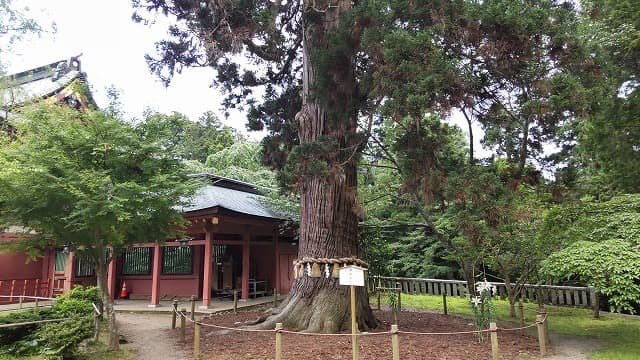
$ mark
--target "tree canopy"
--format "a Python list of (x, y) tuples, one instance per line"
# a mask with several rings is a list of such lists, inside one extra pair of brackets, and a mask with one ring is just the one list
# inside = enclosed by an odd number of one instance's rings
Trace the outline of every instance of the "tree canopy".
[(179, 235), (184, 220), (179, 209), (181, 204), (186, 204), (195, 190), (194, 183), (186, 175), (182, 163), (163, 150), (158, 142), (146, 137), (130, 125), (97, 111), (80, 111), (57, 105), (44, 105), (24, 110), (21, 115), (26, 121), (16, 124), (19, 133), (15, 140), (3, 142), (0, 148), (0, 225), (21, 226), (26, 237), (17, 245), (35, 257), (41, 248), (65, 246), (79, 254), (83, 254), (92, 260), (110, 322), (110, 346), (116, 349), (118, 340), (113, 309), (113, 300), (108, 292), (106, 267), (114, 254), (136, 243), (161, 242)]

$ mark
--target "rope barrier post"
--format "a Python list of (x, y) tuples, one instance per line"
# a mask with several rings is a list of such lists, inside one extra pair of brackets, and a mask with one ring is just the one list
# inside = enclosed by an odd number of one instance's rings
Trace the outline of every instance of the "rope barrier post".
[(398, 325), (394, 324), (391, 327), (392, 346), (393, 360), (400, 360), (399, 347)]
[(282, 360), (282, 334), (280, 330), (282, 329), (282, 323), (276, 323), (275, 330), (276, 334), (275, 347), (275, 360)]
[(447, 297), (446, 292), (444, 292), (442, 293), (443, 309), (444, 315), (448, 315), (447, 302)]
[(173, 301), (173, 305), (172, 320), (171, 329), (175, 329), (176, 327), (176, 319), (178, 307), (178, 301), (174, 299)]
[(190, 314), (190, 319), (193, 321), (195, 318), (195, 305), (196, 299), (195, 295), (191, 295), (190, 300), (191, 307)]
[(23, 309), (23, 295), (20, 295), (19, 298), (19, 309)]
[(539, 309), (538, 314), (542, 315), (543, 317), (543, 326), (545, 337), (545, 342), (548, 348), (550, 345), (550, 343), (548, 327), (548, 316), (547, 312), (543, 309)]
[(402, 288), (400, 287), (400, 283), (396, 283), (397, 288), (396, 289), (397, 293), (398, 307), (398, 311), (401, 312), (401, 298)]
[(497, 327), (497, 326), (495, 322), (491, 322), (489, 327), (490, 333), (491, 343), (492, 355), (492, 359), (494, 360), (498, 360), (500, 359), (498, 338)]
[(380, 287), (378, 287), (376, 288), (377, 298), (377, 310), (381, 310), (381, 291)]
[(201, 325), (197, 321), (195, 322), (194, 323), (194, 355), (195, 359), (200, 359), (200, 341)]
[(233, 311), (234, 315), (237, 314), (238, 300), (238, 290), (234, 290), (233, 293)]
[(359, 354), (358, 337), (357, 333), (358, 331), (356, 317), (356, 290), (354, 285), (350, 285), (351, 314), (351, 319), (352, 341), (352, 360), (359, 360)]
[(37, 311), (39, 307), (39, 300), (37, 296), (35, 299), (35, 307)]
[(180, 325), (180, 340), (183, 344), (186, 340), (186, 319), (185, 314), (187, 310), (186, 308), (181, 308)]
[(536, 317), (537, 326), (539, 343), (540, 352), (541, 356), (546, 356), (547, 352), (546, 346), (546, 342), (544, 326), (544, 316), (540, 314), (539, 313)]

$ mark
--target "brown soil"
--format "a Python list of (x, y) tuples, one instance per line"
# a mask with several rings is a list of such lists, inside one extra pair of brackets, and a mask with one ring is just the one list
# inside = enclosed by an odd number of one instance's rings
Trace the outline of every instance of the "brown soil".
[[(400, 334), (400, 358), (404, 360), (441, 359), (491, 359), (491, 348), (489, 342), (479, 343), (474, 334), (442, 335), (426, 335)], [(213, 327), (203, 326), (201, 345), (204, 359), (232, 360), (237, 359), (273, 359), (275, 352), (275, 336), (273, 332), (222, 331)], [(283, 359), (351, 359), (351, 336), (332, 336), (302, 335), (283, 333)], [(475, 329), (468, 319), (434, 313), (420, 312), (401, 312), (398, 317), (399, 329), (403, 331), (436, 333), (467, 332)], [(501, 331), (499, 335), (500, 353), (502, 359), (537, 359), (539, 355), (537, 338), (517, 331)], [(364, 335), (359, 339), (360, 359), (392, 359), (391, 335)], [(255, 319), (260, 315), (259, 311), (236, 314), (218, 314), (202, 320), (204, 323), (238, 328), (242, 322)], [(387, 311), (374, 311), (375, 315), (383, 324), (371, 333), (388, 331), (393, 320), (392, 314)], [(183, 348), (187, 354), (193, 350), (193, 326), (187, 326), (187, 341)], [(174, 330), (176, 338), (179, 330)]]

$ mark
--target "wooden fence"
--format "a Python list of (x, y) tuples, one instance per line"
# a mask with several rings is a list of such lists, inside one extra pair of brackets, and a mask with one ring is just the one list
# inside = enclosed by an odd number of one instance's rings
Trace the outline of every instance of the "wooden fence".
[[(599, 302), (598, 295), (594, 288), (586, 287), (562, 286), (546, 285), (525, 284), (522, 289), (519, 298), (526, 302), (538, 302), (542, 304), (552, 305), (585, 307), (597, 309)], [(376, 276), (370, 276), (368, 280), (369, 293), (375, 293), (376, 287), (383, 287), (388, 288), (399, 287), (402, 293), (410, 294), (441, 295), (463, 297), (467, 296), (469, 292), (466, 281), (458, 280), (447, 280), (424, 278), (411, 278)], [(489, 282), (497, 288), (497, 295), (505, 299), (507, 295), (505, 283)]]
[(49, 297), (49, 285), (47, 281), (42, 281), (38, 278), (34, 279), (1, 280), (0, 281), (0, 295), (7, 295), (0, 300), (0, 304), (17, 303), (20, 297)]

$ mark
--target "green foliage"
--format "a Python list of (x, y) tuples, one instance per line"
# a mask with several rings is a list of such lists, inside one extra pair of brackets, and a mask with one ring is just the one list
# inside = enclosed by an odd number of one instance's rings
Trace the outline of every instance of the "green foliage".
[(68, 294), (65, 294), (56, 298), (52, 308), (56, 315), (61, 318), (83, 316), (89, 316), (94, 312), (93, 303), (100, 309), (100, 304), (103, 302), (98, 288), (94, 286), (88, 287), (84, 287), (80, 285), (76, 285)]
[(563, 249), (554, 253), (542, 263), (541, 274), (558, 279), (575, 280), (588, 284), (607, 296), (612, 311), (635, 312), (634, 307), (640, 303), (640, 254), (638, 250), (640, 235), (640, 195), (618, 195), (608, 201), (599, 202), (591, 201), (581, 206), (571, 205), (556, 208), (549, 212), (546, 219), (544, 236), (555, 236), (567, 246)]
[(0, 323), (13, 323), (55, 319), (69, 319), (63, 321), (23, 326), (5, 329), (0, 334), (1, 354), (12, 354), (18, 356), (31, 355), (41, 353), (48, 359), (74, 358), (79, 344), (93, 335), (93, 319), (94, 309), (92, 303), (100, 300), (98, 287), (87, 287), (77, 286), (68, 293), (56, 298), (51, 308), (13, 312), (8, 315), (0, 317)]
[(68, 246), (72, 249), (81, 248), (92, 257), (96, 264), (105, 262), (104, 254), (107, 244), (117, 249), (132, 243), (164, 240), (176, 232), (176, 226), (184, 221), (176, 206), (186, 201), (195, 188), (185, 174), (179, 161), (172, 158), (156, 145), (141, 138), (131, 126), (93, 111), (79, 112), (59, 106), (40, 106), (21, 115), (30, 121), (20, 124), (20, 137), (0, 150), (0, 162), (3, 170), (0, 174), (0, 219), (36, 232), (37, 235), (24, 242), (25, 247), (37, 242), (43, 245), (55, 244)]
[(240, 135), (232, 128), (223, 125), (217, 117), (211, 112), (204, 113), (197, 122), (191, 121), (184, 115), (175, 112), (169, 115), (158, 113), (147, 113), (144, 121), (138, 124), (138, 129), (146, 139), (157, 142), (163, 149), (180, 159), (197, 161), (205, 164), (208, 156), (230, 146), (240, 139)]
[(69, 320), (59, 322), (43, 324), (34, 335), (42, 341), (42, 352), (46, 359), (65, 359), (74, 358), (77, 351), (77, 346), (86, 339), (92, 336), (94, 331), (92, 317), (76, 317)]
[[(36, 310), (16, 311), (7, 313), (0, 316), (0, 324), (10, 324), (14, 323), (38, 321), (41, 320), (55, 318), (55, 315), (52, 309), (43, 308), (37, 311)], [(15, 342), (26, 337), (34, 331), (37, 327), (37, 325), (28, 325), (17, 327), (3, 328), (0, 332), (0, 347), (4, 347), (7, 345)]]
[[(488, 329), (491, 322), (495, 320), (496, 313), (496, 309), (493, 303), (493, 296), (495, 293), (495, 287), (489, 283), (485, 280), (476, 284), (476, 296), (471, 298), (471, 304), (472, 306), (474, 323), (477, 330), (484, 330)], [(486, 332), (481, 332), (476, 334), (478, 338), (481, 342), (486, 340)]]

